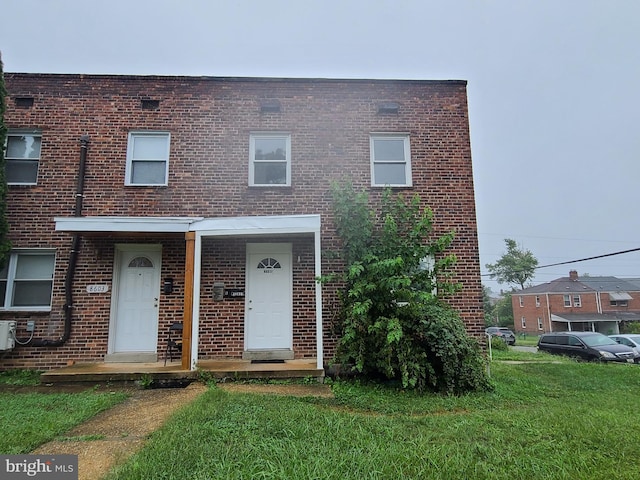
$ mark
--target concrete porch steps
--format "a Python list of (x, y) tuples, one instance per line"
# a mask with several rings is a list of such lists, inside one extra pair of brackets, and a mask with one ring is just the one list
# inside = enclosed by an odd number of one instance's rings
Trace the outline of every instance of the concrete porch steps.
[(59, 383), (74, 383), (78, 382), (93, 383), (131, 382), (139, 381), (174, 382), (188, 382), (203, 377), (209, 377), (219, 380), (276, 379), (315, 378), (321, 382), (325, 375), (324, 369), (317, 369), (316, 359), (309, 359), (287, 360), (281, 363), (252, 363), (248, 360), (206, 360), (199, 362), (197, 371), (182, 370), (180, 362), (170, 362), (165, 367), (163, 362), (145, 363), (79, 363), (45, 372), (41, 376), (41, 382), (46, 384)]

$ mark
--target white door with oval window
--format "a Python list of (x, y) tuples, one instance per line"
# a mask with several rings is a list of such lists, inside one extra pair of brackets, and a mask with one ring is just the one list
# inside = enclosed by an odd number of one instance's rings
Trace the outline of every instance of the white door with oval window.
[(114, 294), (112, 300), (112, 314), (107, 361), (136, 362), (157, 361), (158, 314), (160, 283), (161, 245), (116, 245), (114, 281)]
[[(249, 243), (247, 247), (245, 314), (245, 350), (248, 358), (292, 358), (292, 247), (291, 243)], [(258, 353), (254, 357), (250, 356), (252, 352)]]

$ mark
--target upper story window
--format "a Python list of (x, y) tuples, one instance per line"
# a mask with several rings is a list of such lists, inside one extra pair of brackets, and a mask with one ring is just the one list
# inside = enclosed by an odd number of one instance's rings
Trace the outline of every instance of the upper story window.
[(524, 307), (524, 300), (523, 296), (519, 296), (519, 305), (520, 307)]
[(50, 250), (16, 250), (11, 253), (6, 265), (0, 272), (0, 309), (17, 310), (50, 310), (55, 260), (55, 253)]
[(581, 299), (580, 295), (573, 295), (573, 306), (576, 307), (581, 307)]
[(162, 186), (167, 185), (170, 142), (170, 134), (167, 132), (130, 132), (129, 136), (127, 153), (126, 176), (125, 185), (154, 186)]
[(7, 136), (6, 151), (5, 157), (6, 161), (6, 180), (8, 184), (25, 185), (35, 185), (37, 182), (37, 177), (41, 148), (41, 134), (32, 132), (9, 132)]
[(541, 296), (537, 295), (535, 297), (535, 303), (536, 307), (540, 307), (540, 297)]
[(372, 186), (412, 186), (409, 135), (387, 134), (372, 134), (370, 138), (371, 172), (372, 180)]
[(250, 137), (250, 149), (249, 186), (291, 186), (291, 140), (290, 135), (286, 134), (268, 133), (260, 134), (252, 134)]
[(564, 302), (564, 306), (567, 307), (571, 307), (571, 295), (566, 294), (564, 295), (563, 296)]

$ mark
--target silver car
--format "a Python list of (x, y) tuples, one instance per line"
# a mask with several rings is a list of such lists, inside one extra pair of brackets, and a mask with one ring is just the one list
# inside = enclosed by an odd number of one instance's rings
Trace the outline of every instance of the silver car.
[(625, 345), (631, 348), (636, 352), (638, 356), (635, 360), (635, 363), (640, 363), (640, 334), (618, 334), (614, 335), (610, 335), (608, 336), (619, 344)]

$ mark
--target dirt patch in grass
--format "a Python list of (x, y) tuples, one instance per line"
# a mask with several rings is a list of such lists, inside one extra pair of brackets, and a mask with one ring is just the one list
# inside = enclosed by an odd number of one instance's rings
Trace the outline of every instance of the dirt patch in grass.
[(302, 397), (312, 396), (316, 397), (333, 398), (333, 393), (329, 385), (321, 384), (269, 384), (219, 383), (218, 387), (226, 391), (234, 393), (250, 393), (280, 395)]

